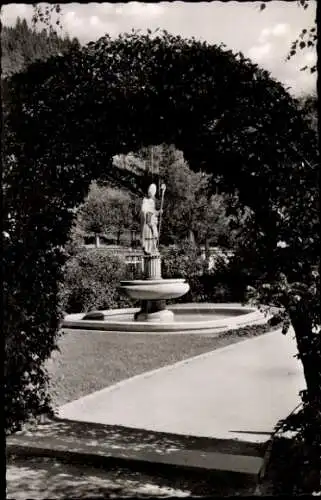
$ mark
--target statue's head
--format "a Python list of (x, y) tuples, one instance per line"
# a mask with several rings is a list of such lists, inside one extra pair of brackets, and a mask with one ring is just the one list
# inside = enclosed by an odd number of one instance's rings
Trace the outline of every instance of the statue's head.
[(148, 197), (150, 198), (155, 196), (156, 194), (157, 189), (155, 184), (151, 184), (148, 189)]

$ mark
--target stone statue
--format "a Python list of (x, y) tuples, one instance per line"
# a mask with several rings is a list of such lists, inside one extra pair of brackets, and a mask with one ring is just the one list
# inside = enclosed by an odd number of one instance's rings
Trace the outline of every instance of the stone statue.
[(158, 216), (160, 212), (156, 210), (155, 200), (156, 190), (157, 189), (155, 184), (151, 184), (148, 189), (148, 196), (144, 197), (141, 208), (141, 242), (143, 250), (145, 255), (156, 255), (159, 253), (158, 248)]

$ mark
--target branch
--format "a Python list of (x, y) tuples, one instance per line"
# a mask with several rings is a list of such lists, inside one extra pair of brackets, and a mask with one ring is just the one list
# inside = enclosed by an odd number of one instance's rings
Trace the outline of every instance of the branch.
[[(297, 54), (298, 50), (311, 49), (316, 46), (317, 39), (316, 20), (315, 18), (314, 25), (308, 29), (303, 28), (297, 38), (292, 44), (290, 49), (286, 57), (286, 61), (288, 61)], [(310, 6), (309, 0), (297, 0), (297, 4), (305, 10)], [(301, 71), (305, 71), (309, 69), (311, 74), (312, 73), (316, 72), (316, 64), (310, 66), (306, 65), (299, 70)], [(268, 2), (267, 1), (260, 3), (259, 10), (261, 11), (265, 10)]]

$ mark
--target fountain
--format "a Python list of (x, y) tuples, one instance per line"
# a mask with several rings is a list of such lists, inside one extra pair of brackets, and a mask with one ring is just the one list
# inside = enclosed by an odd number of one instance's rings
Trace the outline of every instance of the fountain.
[(152, 183), (148, 190), (148, 196), (143, 199), (141, 210), (141, 234), (142, 246), (144, 253), (144, 280), (122, 281), (120, 289), (133, 299), (137, 299), (141, 301), (141, 309), (134, 316), (134, 321), (161, 322), (170, 322), (174, 320), (174, 313), (170, 310), (166, 308), (166, 300), (177, 298), (185, 294), (189, 291), (189, 286), (184, 279), (163, 279), (161, 275), (161, 256), (158, 247), (159, 239), (158, 214), (160, 218), (159, 223), (161, 223), (161, 218), (163, 205), (164, 195), (166, 187), (163, 183), (161, 187), (162, 194), (160, 211), (158, 212), (155, 205), (156, 185)]
[(155, 203), (156, 185), (151, 183), (148, 190), (148, 196), (144, 197), (141, 208), (141, 241), (144, 254), (144, 279), (125, 281), (120, 281), (120, 290), (133, 299), (140, 300), (141, 308), (119, 309), (104, 311), (92, 311), (86, 314), (72, 314), (65, 317), (62, 326), (64, 328), (86, 329), (125, 333), (183, 333), (206, 334), (210, 335), (217, 334), (227, 329), (266, 322), (266, 317), (256, 309), (252, 307), (246, 307), (239, 304), (185, 304), (166, 306), (166, 300), (178, 298), (189, 292), (189, 284), (183, 279), (164, 279), (161, 275), (161, 256), (158, 248), (164, 195), (166, 187), (162, 183), (161, 190), (162, 194), (160, 210), (157, 212)]

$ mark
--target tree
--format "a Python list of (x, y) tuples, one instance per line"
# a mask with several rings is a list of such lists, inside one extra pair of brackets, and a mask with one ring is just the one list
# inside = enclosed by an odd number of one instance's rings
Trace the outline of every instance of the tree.
[[(53, 349), (59, 327), (59, 303), (57, 299), (57, 283), (61, 278), (62, 247), (67, 240), (75, 207), (82, 202), (92, 180), (106, 175), (121, 181), (124, 174), (112, 167), (112, 158), (150, 144), (173, 144), (182, 151), (191, 170), (209, 173), (213, 182), (220, 177), (220, 190), (233, 193), (238, 189), (238, 204), (249, 207), (252, 213), (244, 232), (244, 251), (253, 256), (251, 264), (256, 273), (255, 296), (258, 302), (282, 307), (293, 326), (307, 385), (303, 398), (307, 424), (304, 433), (316, 470), (320, 470), (321, 367), (319, 294), (319, 254), (320, 242), (317, 138), (288, 92), (266, 72), (239, 54), (192, 39), (188, 40), (165, 33), (142, 35), (135, 33), (120, 36), (115, 40), (104, 37), (82, 49), (73, 49), (64, 56), (30, 66), (27, 72), (15, 75), (8, 83), (8, 110), (4, 124), (5, 141), (3, 146), (5, 195), (3, 205), (3, 263), (5, 302), (4, 334), (7, 354), (5, 367), (6, 417), (17, 425), (31, 409), (25, 398), (32, 396), (33, 412), (43, 404), (43, 395), (28, 386), (31, 375), (41, 373), (43, 362)], [(140, 176), (127, 171), (124, 184), (135, 191)]]
[(128, 171), (139, 173), (144, 180), (143, 185), (143, 193), (146, 194), (148, 184), (152, 182), (156, 183), (158, 190), (158, 205), (160, 202), (160, 186), (163, 181), (166, 185), (166, 191), (164, 207), (164, 213), (162, 218), (161, 239), (162, 243), (167, 244), (174, 243), (188, 237), (189, 234), (192, 229), (191, 224), (195, 207), (195, 194), (199, 184), (201, 177), (190, 170), (184, 159), (182, 151), (177, 150), (174, 145), (159, 144), (161, 145), (150, 145), (139, 149), (126, 155), (121, 155), (116, 158), (115, 165)]
[(228, 219), (225, 214), (224, 200), (222, 196), (210, 197), (208, 188), (209, 176), (201, 172), (193, 172), (186, 162), (182, 151), (177, 150), (174, 145), (161, 144), (156, 146), (147, 146), (127, 155), (118, 156), (116, 163), (118, 167), (124, 168), (130, 171), (140, 172), (141, 176), (147, 176), (149, 182), (155, 182), (158, 186), (158, 196), (160, 192), (160, 186), (163, 181), (166, 185), (166, 190), (161, 232), (161, 242), (165, 244), (177, 243), (185, 239), (195, 240), (199, 245), (211, 240), (227, 239), (228, 227)]
[(193, 222), (195, 219), (195, 214), (197, 190), (200, 188), (201, 178), (201, 174), (192, 171), (185, 160), (182, 151), (179, 151), (173, 147), (165, 151), (163, 163), (160, 168), (160, 176), (164, 181), (167, 187), (165, 196), (166, 196), (162, 221), (162, 243), (177, 243), (184, 239), (194, 239), (193, 230)]
[[(233, 237), (236, 227), (231, 234), (231, 227), (232, 217), (227, 215), (227, 204), (223, 195), (216, 194), (209, 197), (203, 194), (198, 200), (197, 206), (195, 207), (193, 229), (197, 241), (203, 244), (207, 247), (210, 245), (232, 247)], [(234, 226), (236, 225), (234, 220)]]
[(27, 21), (18, 17), (14, 27), (3, 26), (1, 35), (2, 49), (2, 79), (17, 72), (23, 71), (28, 65), (37, 60), (43, 60), (47, 59), (51, 56), (64, 53), (74, 47), (79, 45), (79, 41), (75, 38), (71, 41), (67, 35), (63, 37), (54, 31), (47, 32), (45, 29), (38, 31), (28, 26)]
[(128, 194), (120, 190), (98, 185), (94, 182), (91, 186), (88, 196), (78, 212), (78, 223), (82, 231), (88, 235), (94, 235), (96, 238), (96, 246), (99, 246), (99, 237), (108, 233), (117, 233), (117, 243), (119, 244), (121, 235), (125, 229), (132, 229), (133, 225), (132, 216), (132, 200)]

